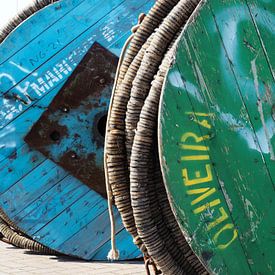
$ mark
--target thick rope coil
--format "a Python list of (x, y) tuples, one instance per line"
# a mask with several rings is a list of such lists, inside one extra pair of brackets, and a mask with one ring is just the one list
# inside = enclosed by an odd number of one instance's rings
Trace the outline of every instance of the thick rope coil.
[(179, 226), (171, 209), (161, 175), (156, 143), (157, 123), (159, 99), (167, 72), (173, 60), (177, 43), (176, 39), (187, 21), (199, 3), (199, 0), (163, 1), (159, 0), (149, 13), (153, 19), (154, 27), (146, 22), (147, 17), (141, 25), (138, 32), (140, 37), (132, 41), (120, 68), (120, 72), (111, 102), (106, 130), (105, 146), (107, 183), (111, 188), (115, 203), (120, 212), (125, 226), (149, 260), (147, 264), (153, 261), (164, 274), (209, 274), (189, 246)]
[(0, 231), (7, 243), (9, 243), (19, 248), (31, 250), (30, 251), (41, 253), (47, 255), (56, 255), (58, 254), (54, 251), (40, 244), (39, 243), (19, 234), (20, 233), (15, 232), (10, 226), (1, 219), (0, 220)]
[(2, 240), (19, 248), (31, 250), (31, 251), (41, 253), (47, 255), (57, 255), (58, 253), (33, 240), (28, 237), (24, 234), (21, 231), (8, 217), (3, 211), (4, 210), (0, 209), (0, 233), (3, 237), (2, 236)]
[(159, 270), (157, 268), (155, 264), (150, 257), (149, 259), (148, 259), (144, 261), (145, 263), (145, 267), (146, 273), (147, 275), (151, 275), (150, 269), (149, 266), (152, 266), (153, 268), (154, 274), (157, 275), (161, 274), (163, 273)]
[[(152, 121), (153, 114), (157, 115), (157, 109), (153, 103), (148, 109), (144, 121), (141, 111), (145, 99), (148, 95), (149, 90), (156, 87), (161, 91), (165, 73), (168, 69), (169, 59), (172, 59), (173, 50), (166, 55), (163, 60), (163, 65), (159, 70), (159, 74), (152, 84), (151, 82), (158, 69), (159, 65), (167, 46), (194, 10), (198, 2), (184, 1), (180, 1), (166, 18), (157, 30), (151, 43), (147, 50), (136, 76), (131, 91), (131, 96), (128, 105), (126, 117), (126, 146), (129, 150), (128, 154), (131, 158), (130, 167), (131, 195), (131, 199), (135, 220), (139, 235), (142, 236), (149, 253), (162, 268), (165, 274), (180, 274), (187, 273), (189, 274), (198, 272), (192, 266), (188, 258), (182, 257), (186, 252), (179, 253), (181, 246), (178, 247), (169, 229), (166, 225), (167, 223), (166, 218), (169, 216), (171, 221), (172, 214), (162, 212), (158, 205), (163, 205), (164, 200), (158, 202), (154, 198), (166, 191), (163, 187), (161, 192), (155, 193), (156, 187), (151, 183), (154, 183), (154, 171), (159, 171), (160, 168), (154, 169), (153, 164), (158, 162), (158, 160), (148, 161), (153, 153), (151, 149), (155, 140), (152, 136), (153, 132), (148, 137), (148, 129), (145, 135), (146, 128), (153, 131), (157, 117)], [(137, 125), (138, 120), (141, 123), (146, 123), (142, 130), (143, 135), (139, 136)], [(166, 200), (165, 205), (169, 208), (167, 195), (161, 198)], [(158, 259), (166, 254), (165, 258), (161, 261)], [(142, 192), (141, 186), (145, 186), (145, 192)], [(160, 243), (158, 248), (155, 247), (159, 239)], [(160, 182), (161, 176), (159, 174), (157, 182)], [(174, 222), (175, 228), (179, 229), (176, 222)], [(156, 95), (153, 102), (156, 103), (157, 98)], [(137, 141), (133, 146), (133, 139)], [(146, 204), (146, 196), (148, 193), (148, 199)], [(147, 211), (144, 212), (145, 206), (147, 206)], [(159, 188), (164, 185), (159, 183)], [(145, 219), (145, 213), (149, 214)], [(185, 239), (182, 235), (180, 239)], [(154, 233), (151, 229), (155, 228)], [(148, 233), (149, 229), (153, 232)]]
[[(115, 226), (115, 219), (113, 210), (112, 206), (113, 202), (113, 197), (112, 190), (109, 184), (109, 180), (106, 180), (106, 185), (108, 204), (111, 228), (111, 249), (108, 254), (107, 257), (108, 260), (118, 260), (119, 258), (119, 252), (116, 247), (115, 237), (116, 233)], [(123, 61), (125, 57), (126, 51), (135, 34), (139, 28), (146, 15), (142, 13), (139, 17), (137, 26), (132, 27), (132, 33), (125, 43), (120, 56), (117, 70), (114, 82), (112, 97), (114, 94), (114, 92), (117, 86), (119, 75), (120, 69)], [(105, 178), (108, 179), (108, 173), (106, 173), (107, 169), (105, 166)], [(110, 113), (108, 113), (108, 121), (110, 117)], [(103, 164), (106, 165), (106, 159)], [(112, 99), (111, 97), (111, 101), (112, 103)]]
[(28, 6), (22, 10), (9, 21), (0, 31), (0, 43), (2, 43), (11, 32), (24, 21), (32, 15), (41, 9), (55, 2), (60, 1), (58, 0), (36, 0)]
[(7, 224), (11, 227), (15, 229), (18, 232), (20, 232), (20, 230), (16, 224), (10, 220), (10, 219), (4, 212), (0, 207), (0, 219), (1, 219)]
[(130, 202), (130, 192), (129, 175), (125, 145), (125, 136), (124, 132), (125, 126), (124, 122), (127, 105), (129, 98), (129, 93), (128, 88), (131, 87), (131, 83), (126, 82), (122, 83), (126, 73), (134, 76), (141, 61), (146, 48), (144, 44), (155, 28), (159, 25), (163, 18), (170, 12), (174, 5), (179, 0), (159, 0), (144, 19), (141, 24), (132, 40), (121, 65), (116, 86), (113, 92), (113, 95), (110, 104), (109, 118), (106, 126), (105, 149), (105, 156), (106, 184), (111, 188), (115, 203), (121, 215), (125, 228), (130, 232), (133, 237), (134, 241), (145, 255), (147, 255), (146, 248), (137, 233), (137, 231)]

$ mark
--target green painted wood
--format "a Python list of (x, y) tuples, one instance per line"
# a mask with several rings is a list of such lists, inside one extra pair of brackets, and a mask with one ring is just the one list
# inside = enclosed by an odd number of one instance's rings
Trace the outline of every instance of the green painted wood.
[(160, 130), (160, 157), (166, 186), (177, 218), (192, 248), (199, 256), (210, 271), (216, 274), (275, 274), (275, 201), (275, 134), (274, 109), (275, 100), (274, 65), (274, 51), (271, 46), (274, 41), (274, 1), (212, 0), (203, 2), (196, 12), (181, 36), (176, 55), (176, 61), (168, 74), (161, 105), (159, 126)]

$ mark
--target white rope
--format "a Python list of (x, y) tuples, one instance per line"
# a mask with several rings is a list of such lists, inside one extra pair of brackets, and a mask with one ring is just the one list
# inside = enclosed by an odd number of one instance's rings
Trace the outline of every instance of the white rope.
[[(108, 260), (118, 260), (119, 258), (119, 251), (116, 247), (116, 241), (115, 239), (116, 235), (115, 224), (115, 220), (113, 208), (112, 203), (113, 205), (113, 196), (111, 187), (109, 183), (109, 179), (107, 171), (107, 161), (108, 155), (107, 157), (106, 150), (107, 142), (105, 142), (104, 149), (104, 162), (105, 178), (107, 194), (108, 205), (108, 209), (110, 218), (111, 230), (111, 249), (108, 254), (107, 257)], [(125, 56), (127, 49), (133, 38), (135, 34), (146, 15), (142, 13), (139, 17), (138, 22), (138, 24), (131, 29), (132, 33), (125, 43), (122, 49), (121, 55), (120, 56), (116, 73), (110, 102), (110, 106), (109, 108), (107, 122), (108, 122), (110, 118), (113, 101), (118, 81), (121, 66)], [(104, 136), (108, 136), (107, 135), (108, 128), (106, 124), (106, 135)]]

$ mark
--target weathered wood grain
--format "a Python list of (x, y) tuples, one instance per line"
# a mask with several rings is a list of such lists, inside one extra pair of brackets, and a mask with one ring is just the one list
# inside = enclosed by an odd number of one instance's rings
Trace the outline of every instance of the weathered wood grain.
[(267, 37), (260, 37), (253, 18), (257, 20), (262, 32), (269, 32), (269, 25), (266, 30), (261, 21), (251, 13), (246, 1), (236, 0), (227, 1), (211, 0), (204, 3), (185, 30), (179, 43), (175, 64), (168, 74), (160, 116), (162, 164), (167, 186), (179, 219), (192, 247), (211, 271), (217, 274), (274, 274), (274, 246), (271, 245), (274, 240), (274, 179), (275, 163), (271, 152), (275, 149), (274, 121), (271, 116), (271, 110), (274, 103), (274, 80), (271, 69), (274, 64), (270, 63), (272, 52), (262, 45)]
[[(105, 259), (109, 250), (109, 223), (107, 215), (107, 202), (76, 179), (37, 152), (28, 147), (23, 140), (30, 129), (43, 113), (87, 51), (95, 41), (119, 55), (125, 41), (129, 37), (131, 25), (136, 24), (139, 13), (148, 11), (153, 4), (154, 0), (143, 0), (138, 3), (132, 0), (113, 0), (105, 2), (94, 0), (63, 0), (40, 11), (18, 27), (0, 46), (0, 164), (0, 177), (3, 182), (0, 187), (0, 204), (6, 212), (18, 225), (22, 230), (42, 243), (63, 253), (91, 259), (96, 255), (96, 259)], [(121, 240), (126, 243), (118, 245), (123, 248), (122, 259), (140, 255), (135, 245), (129, 241), (130, 237), (123, 227), (119, 216), (116, 211), (116, 218), (119, 225), (117, 229)], [(100, 238), (95, 241), (96, 233), (90, 232), (101, 226)], [(70, 244), (71, 240), (78, 249), (74, 250)], [(74, 234), (80, 237), (73, 238)]]
[(48, 191), (43, 194), (21, 211), (17, 213), (14, 219), (18, 224), (19, 220), (21, 224), (24, 224), (24, 230), (32, 234), (42, 227), (49, 223), (51, 220), (73, 204), (78, 200), (84, 195), (89, 192), (89, 189), (82, 188), (82, 184), (75, 179), (69, 175), (62, 180), (56, 184)]
[[(18, 51), (26, 46), (26, 34), (29, 41), (32, 41), (47, 29), (57, 22), (69, 13), (86, 0), (69, 0), (65, 1), (61, 1), (54, 5), (54, 9), (49, 13), (49, 7), (38, 11), (35, 16), (30, 17), (29, 19), (24, 22), (24, 28), (18, 28), (16, 32), (10, 33), (7, 39), (1, 44), (0, 51), (0, 65), (8, 60)], [(39, 16), (36, 15), (39, 14)]]
[[(34, 234), (35, 236), (39, 236), (40, 240), (47, 243), (51, 246), (56, 248), (60, 246), (72, 236), (76, 234), (82, 230), (79, 230), (93, 220), (107, 209), (107, 202), (104, 200), (97, 194), (94, 191), (90, 190), (90, 192), (86, 194), (75, 202), (75, 203), (63, 211), (51, 221), (51, 223), (47, 224), (43, 227), (39, 228)], [(60, 235), (60, 228), (65, 228), (64, 234)], [(85, 242), (84, 238), (83, 242)]]
[[(68, 240), (62, 244), (62, 248), (68, 250), (70, 254), (78, 253), (80, 257), (89, 259), (93, 257), (93, 255), (106, 241), (109, 237), (110, 233), (109, 218), (108, 210), (107, 209), (88, 224), (83, 227), (81, 231), (74, 235)], [(115, 213), (115, 217), (117, 221), (116, 228), (116, 232), (120, 232), (123, 227), (121, 220), (119, 222), (119, 213), (116, 209)], [(87, 243), (90, 243), (89, 249), (83, 249), (82, 245), (79, 241), (80, 237), (81, 238), (85, 239)]]

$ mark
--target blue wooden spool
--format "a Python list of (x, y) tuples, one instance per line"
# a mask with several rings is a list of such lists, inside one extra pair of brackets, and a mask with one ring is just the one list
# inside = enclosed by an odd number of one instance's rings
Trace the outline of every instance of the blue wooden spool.
[[(27, 136), (43, 116), (68, 82), (89, 50), (98, 44), (112, 55), (119, 56), (124, 43), (130, 34), (131, 27), (136, 24), (138, 15), (142, 12), (146, 13), (155, 2), (151, 0), (109, 0), (103, 2), (99, 0), (65, 0), (55, 3), (41, 10), (29, 18), (16, 28), (0, 46), (0, 206), (13, 222), (28, 235), (42, 244), (59, 252), (89, 260), (105, 260), (110, 247), (110, 228), (106, 199), (90, 188), (69, 171), (62, 168), (64, 163), (60, 158), (60, 148), (54, 144), (49, 144), (39, 151), (39, 134), (35, 146), (30, 146)], [(122, 224), (119, 213), (115, 210), (118, 249), (120, 250), (120, 259), (128, 259), (139, 257), (140, 253)], [(109, 99), (108, 93), (99, 98), (99, 107), (94, 107), (93, 112), (103, 113), (107, 111)], [(96, 154), (96, 165), (102, 168), (103, 150), (98, 147), (86, 147)], [(75, 145), (69, 134), (62, 148), (71, 148)], [(77, 124), (73, 121), (74, 115), (65, 122), (74, 130)], [(85, 132), (78, 142), (89, 139), (89, 132)], [(96, 116), (89, 113), (85, 117), (91, 119), (90, 124), (94, 123)], [(77, 156), (79, 150), (77, 146), (74, 150)]]

